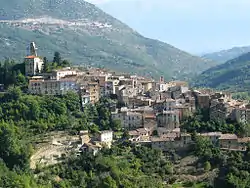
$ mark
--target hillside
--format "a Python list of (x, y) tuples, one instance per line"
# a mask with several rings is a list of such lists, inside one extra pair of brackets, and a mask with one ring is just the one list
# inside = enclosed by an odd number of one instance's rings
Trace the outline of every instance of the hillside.
[(232, 60), (228, 61), (225, 63), (209, 69), (194, 79), (196, 80), (193, 81), (193, 85), (197, 87), (209, 87), (219, 89), (235, 91), (249, 91), (250, 87), (250, 70), (249, 72), (250, 64), (250, 53), (246, 53)]
[(68, 0), (11, 0), (1, 3), (0, 14), (0, 56), (21, 59), (26, 55), (26, 48), (30, 41), (35, 41), (39, 49), (38, 51), (39, 55), (45, 56), (51, 60), (54, 52), (59, 51), (63, 56), (73, 61), (74, 64), (99, 66), (109, 68), (120, 71), (125, 71), (133, 73), (138, 73), (150, 76), (154, 76), (165, 75), (167, 79), (174, 77), (180, 79), (189, 78), (217, 64), (208, 60), (193, 56), (174, 47), (165, 43), (159, 41), (146, 38), (142, 36), (121, 22), (105, 13), (93, 5), (82, 0), (76, 0), (72, 1)]
[(207, 59), (208, 59), (221, 63), (225, 63), (225, 62), (240, 56), (240, 55), (244, 54), (248, 52), (250, 52), (250, 46), (246, 46), (244, 47), (235, 47), (230, 49), (217, 52), (206, 54), (201, 57)]

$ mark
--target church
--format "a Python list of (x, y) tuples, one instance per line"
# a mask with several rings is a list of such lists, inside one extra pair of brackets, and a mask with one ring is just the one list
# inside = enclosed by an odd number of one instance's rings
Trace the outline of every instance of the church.
[(43, 63), (44, 63), (42, 58), (37, 56), (37, 49), (34, 42), (32, 42), (29, 47), (29, 55), (26, 56), (24, 60), (25, 66), (25, 74), (26, 76), (30, 76), (39, 75), (42, 71), (43, 67)]

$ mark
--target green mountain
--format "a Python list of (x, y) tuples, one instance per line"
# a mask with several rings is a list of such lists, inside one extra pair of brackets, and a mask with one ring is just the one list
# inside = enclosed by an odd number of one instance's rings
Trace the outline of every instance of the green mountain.
[(250, 90), (250, 53), (246, 53), (232, 60), (230, 60), (223, 64), (214, 67), (209, 69), (194, 79), (193, 84), (194, 86), (199, 87), (208, 87), (225, 90), (241, 92)]
[(163, 75), (167, 78), (187, 79), (217, 64), (212, 61), (193, 56), (170, 45), (159, 41), (146, 38), (118, 20), (105, 13), (93, 5), (82, 0), (10, 0), (1, 2), (0, 13), (0, 56), (21, 59), (26, 55), (26, 48), (31, 41), (35, 41), (38, 47), (38, 51), (39, 55), (52, 59), (54, 51), (59, 51), (63, 56), (71, 60), (74, 64), (83, 65), (89, 65), (109, 68), (115, 70), (151, 76), (156, 76)]
[(240, 55), (244, 54), (248, 52), (250, 52), (250, 46), (247, 46), (243, 47), (235, 47), (227, 50), (223, 50), (218, 52), (211, 53), (203, 55), (202, 58), (208, 59), (221, 63), (225, 63), (225, 62), (240, 56)]

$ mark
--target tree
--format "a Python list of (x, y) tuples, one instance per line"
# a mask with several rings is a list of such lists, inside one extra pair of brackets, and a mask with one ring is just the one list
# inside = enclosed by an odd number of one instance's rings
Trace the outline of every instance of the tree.
[(127, 140), (128, 139), (130, 138), (129, 133), (127, 130), (123, 132), (122, 138)]
[(203, 138), (203, 137), (198, 136), (196, 137), (195, 138), (195, 151), (197, 155), (198, 156), (203, 157), (207, 159), (213, 158), (212, 157), (212, 153), (211, 149), (213, 146), (211, 142), (207, 138)]
[(9, 88), (8, 89), (8, 90), (6, 94), (4, 94), (3, 99), (4, 102), (10, 101), (14, 100), (15, 101), (19, 100), (22, 95), (22, 92), (20, 88), (18, 87), (11, 87)]
[(0, 143), (0, 156), (4, 161), (9, 168), (13, 168), (16, 166), (20, 167), (22, 170), (22, 168), (26, 168), (29, 164), (29, 158), (31, 154), (30, 151), (31, 153), (30, 145), (27, 146), (21, 141), (20, 136), (17, 132), (15, 127), (12, 122), (8, 123), (2, 121), (0, 124), (0, 138), (1, 136)]
[(211, 170), (211, 165), (209, 161), (206, 161), (204, 165), (204, 170), (207, 172)]
[(44, 57), (43, 62), (43, 71), (41, 72), (45, 73), (49, 71), (49, 65), (48, 61), (46, 57)]
[(122, 126), (121, 125), (121, 121), (117, 119), (113, 120), (112, 121), (112, 130), (119, 131), (121, 130)]
[(28, 86), (28, 83), (25, 76), (24, 76), (20, 71), (16, 77), (16, 80), (15, 85), (20, 87), (22, 90)]
[(59, 65), (63, 67), (67, 67), (71, 66), (71, 64), (68, 60), (63, 60), (61, 64)]
[(74, 92), (70, 91), (66, 93), (67, 94), (63, 96), (63, 99), (66, 104), (67, 108), (71, 111), (72, 111), (76, 112), (80, 110), (80, 99), (78, 94)]
[(106, 177), (103, 181), (103, 183), (102, 187), (105, 188), (117, 188), (116, 181), (110, 176)]
[(59, 52), (55, 52), (54, 55), (53, 63), (56, 63), (59, 67), (61, 65), (62, 57), (61, 59), (61, 54)]

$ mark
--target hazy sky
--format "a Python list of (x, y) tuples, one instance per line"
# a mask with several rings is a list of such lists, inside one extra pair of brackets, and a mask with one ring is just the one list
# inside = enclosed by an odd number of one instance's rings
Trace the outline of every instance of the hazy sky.
[(173, 45), (179, 48), (192, 53), (196, 53), (210, 52), (230, 48), (236, 46), (250, 45), (250, 0), (86, 0), (95, 4), (110, 14), (124, 22), (142, 34), (148, 37), (158, 39)]

